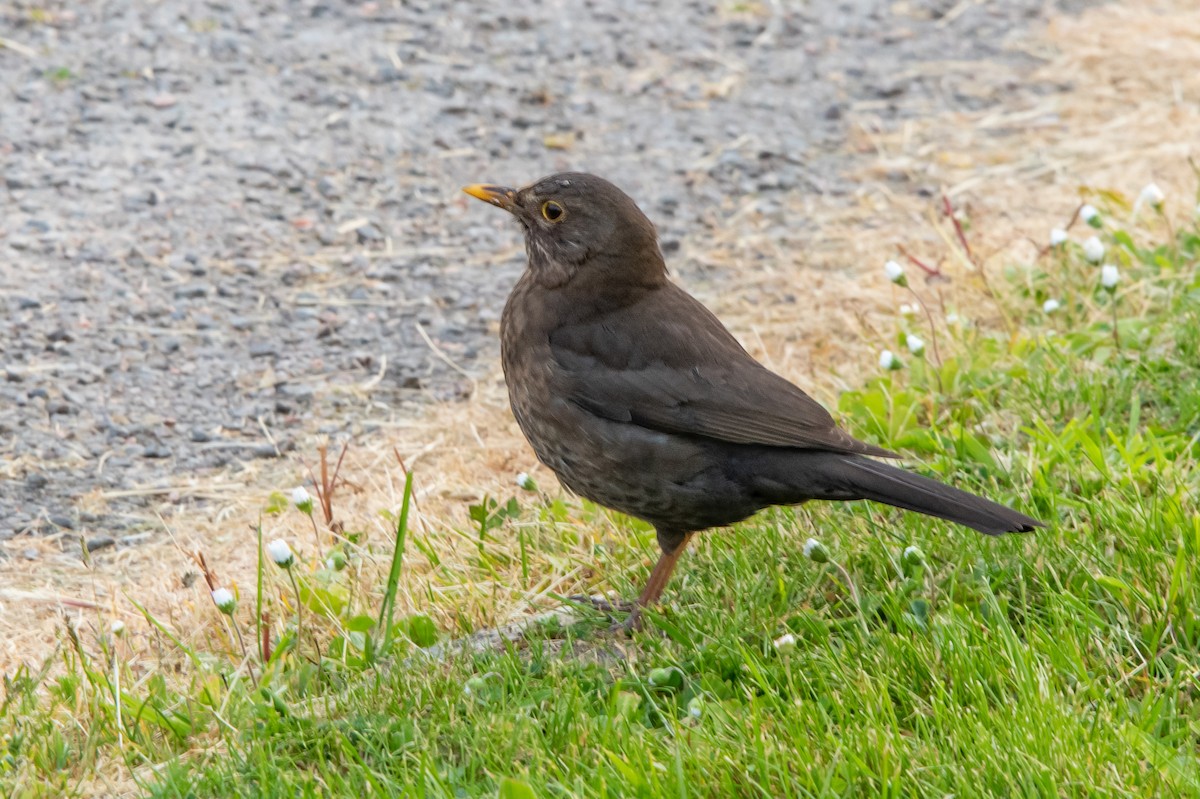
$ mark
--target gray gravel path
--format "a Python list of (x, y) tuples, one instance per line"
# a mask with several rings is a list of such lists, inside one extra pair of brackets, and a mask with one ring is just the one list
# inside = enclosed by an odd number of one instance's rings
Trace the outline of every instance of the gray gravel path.
[[(514, 230), (457, 192), (464, 182), (529, 180), (564, 167), (599, 171), (625, 186), (657, 220), (667, 251), (706, 240), (727, 196), (757, 195), (766, 206), (794, 192), (848, 193), (845, 173), (856, 157), (843, 149), (848, 115), (870, 113), (889, 125), (914, 115), (987, 106), (1059, 88), (987, 76), (1025, 74), (1035, 60), (1010, 46), (1052, 11), (1088, 5), (1044, 0), (830, 0), (659, 4), (569, 0), (523, 5), (448, 1), (351, 3), (338, 0), (0, 2), (0, 402), (0, 536), (64, 527), (104, 535), (143, 518), (146, 505), (173, 498), (168, 494), (115, 498), (104, 516), (80, 514), (75, 500), (84, 493), (177, 484), (181, 479), (280, 455), (306, 432), (350, 432), (430, 400), (460, 397), (470, 384), (433, 353), (417, 326), (451, 359), (473, 373), (495, 368), (494, 329), (504, 297), (521, 264)], [(930, 76), (930, 61), (959, 63)]]

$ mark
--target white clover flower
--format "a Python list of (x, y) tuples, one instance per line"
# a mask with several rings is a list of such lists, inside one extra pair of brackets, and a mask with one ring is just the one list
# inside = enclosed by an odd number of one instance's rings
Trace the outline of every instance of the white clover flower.
[(232, 615), (236, 607), (236, 600), (232, 592), (226, 588), (218, 588), (210, 592), (215, 605), (221, 612), (227, 615)]
[(805, 557), (817, 563), (824, 563), (828, 561), (828, 553), (823, 544), (814, 538), (808, 538), (804, 545), (802, 552)]
[(796, 647), (797, 640), (794, 634), (790, 633), (786, 633), (773, 641), (773, 645), (776, 650), (781, 653), (785, 653), (793, 651)]
[(921, 355), (925, 349), (925, 342), (920, 337), (910, 334), (905, 337), (908, 349), (915, 355)]
[(465, 696), (472, 696), (485, 694), (488, 687), (488, 680), (490, 674), (472, 676), (465, 681), (462, 691)]
[(1119, 281), (1120, 277), (1118, 268), (1113, 265), (1104, 265), (1101, 270), (1101, 286), (1110, 292), (1114, 290)]
[(1165, 196), (1162, 190), (1153, 182), (1144, 187), (1141, 191), (1138, 200), (1139, 204), (1147, 204), (1156, 209), (1160, 208), (1165, 200)]
[(535, 482), (527, 473), (521, 472), (516, 477), (516, 485), (522, 489), (528, 491), (534, 491), (538, 488)]
[(1098, 263), (1104, 258), (1106, 248), (1097, 236), (1090, 236), (1083, 244), (1083, 250), (1085, 257), (1089, 262)]
[(1061, 228), (1055, 228), (1051, 230), (1049, 239), (1051, 247), (1056, 247), (1061, 245), (1067, 241), (1069, 237), (1067, 231)]
[(910, 568), (923, 566), (925, 562), (925, 556), (921, 549), (914, 545), (907, 546), (902, 554), (901, 559), (902, 564)]
[(904, 269), (899, 263), (893, 260), (890, 260), (885, 263), (884, 268), (885, 274), (890, 282), (894, 283), (901, 286), (907, 286), (907, 280)]
[(689, 716), (698, 720), (702, 715), (704, 702), (700, 696), (694, 696), (689, 702), (687, 708)]
[(1058, 310), (1061, 306), (1060, 302), (1056, 299), (1046, 299), (1042, 307), (1045, 314), (1050, 314)]
[(946, 314), (945, 320), (948, 325), (956, 325), (960, 323), (960, 318), (958, 314), (954, 312), (951, 312)]
[(302, 486), (297, 486), (291, 493), (291, 500), (296, 508), (307, 514), (311, 514), (313, 509), (313, 499), (306, 489)]
[(268, 555), (275, 564), (282, 568), (287, 569), (293, 565), (295, 559), (292, 550), (286, 541), (282, 539), (275, 539), (267, 544), (267, 551)]
[(900, 360), (889, 350), (884, 349), (880, 354), (879, 364), (882, 369), (889, 370), (896, 370), (902, 367)]
[(110, 624), (110, 632), (115, 636), (122, 636), (126, 630), (126, 623), (120, 619), (114, 619)]
[(917, 312), (917, 307), (914, 305), (905, 303), (901, 305), (899, 309), (900, 314), (905, 317), (909, 317), (914, 316)]
[(1098, 229), (1101, 225), (1101, 219), (1098, 211), (1092, 204), (1085, 204), (1080, 208), (1079, 213), (1080, 219), (1090, 226)]

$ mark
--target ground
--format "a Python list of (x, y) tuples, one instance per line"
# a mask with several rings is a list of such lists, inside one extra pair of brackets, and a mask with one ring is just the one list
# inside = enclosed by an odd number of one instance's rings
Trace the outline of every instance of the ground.
[[(466, 201), (457, 187), (482, 180), (522, 183), (561, 168), (596, 171), (626, 188), (655, 220), (677, 275), (711, 297), (734, 271), (757, 268), (713, 255), (717, 243), (750, 231), (786, 255), (773, 269), (809, 269), (814, 220), (788, 211), (799, 196), (847, 206), (864, 188), (855, 171), (875, 156), (845, 145), (864, 117), (883, 130), (934, 114), (1031, 104), (1064, 86), (1031, 73), (1044, 59), (1031, 49), (1032, 31), (1059, 7), (1037, 0), (1006, 3), (691, 3), (670, 14), (644, 3), (554, 3), (541, 14), (476, 3), (255, 3), (172, 2), (24, 3), (0, 5), (7, 45), (0, 52), (5, 211), (0, 223), (3, 366), (0, 398), (0, 537), (67, 530), (90, 540), (140, 536), (147, 517), (198, 501), (320, 432), (342, 437), (373, 436), (381, 422), (418, 413), (421, 405), (464, 397), (475, 378), (495, 371), (495, 319), (521, 262), (511, 224)], [(880, 182), (907, 196), (934, 198), (940, 187), (897, 170)], [(825, 268), (856, 271), (867, 265), (837, 258)]]
[[(476, 3), (0, 3), (0, 673), (1, 793), (16, 795), (238, 795), (265, 785), (283, 796), (319, 785), (362, 796), (423, 786), (431, 793), (628, 795), (835, 792), (917, 795), (1200, 795), (1196, 777), (1196, 444), (1195, 353), (1196, 163), (1200, 124), (1200, 13), (1193, 2), (766, 2), (676, 5), (558, 2), (516, 12)], [(494, 344), (500, 306), (524, 259), (512, 221), (457, 191), (478, 180), (518, 183), (568, 167), (604, 173), (629, 191), (657, 224), (673, 277), (714, 309), (756, 356), (818, 397), (856, 434), (904, 452), (906, 462), (1050, 521), (1037, 536), (994, 540), (865, 504), (773, 512), (693, 544), (648, 632), (627, 641), (566, 642), (558, 621), (536, 623), (520, 651), (494, 652), (498, 631), (562, 609), (566, 593), (632, 594), (653, 560), (653, 533), (566, 496), (525, 445), (508, 412)], [(320, 446), (347, 451), (330, 523), (288, 507), (286, 491), (319, 484)], [(1106, 293), (1078, 244), (1093, 231), (1073, 216), (1083, 200), (1103, 208), (1102, 235), (1122, 282)], [(297, 551), (288, 573), (258, 560), (258, 532)], [(401, 655), (373, 659), (392, 637), (378, 608), (394, 605)], [(880, 266), (891, 257), (907, 266), (912, 292), (888, 283)], [(396, 533), (407, 469), (415, 486), (404, 538)], [(208, 590), (220, 586), (237, 597), (232, 617), (220, 615)], [(1136, 199), (1151, 180), (1166, 193), (1159, 211)], [(1071, 223), (1068, 245), (1049, 250), (1049, 229)], [(881, 349), (898, 351), (906, 368), (882, 373)], [(832, 562), (805, 557), (805, 538), (819, 538)], [(911, 356), (904, 342), (919, 333), (930, 350)], [(529, 471), (541, 490), (518, 489), (516, 473)]]

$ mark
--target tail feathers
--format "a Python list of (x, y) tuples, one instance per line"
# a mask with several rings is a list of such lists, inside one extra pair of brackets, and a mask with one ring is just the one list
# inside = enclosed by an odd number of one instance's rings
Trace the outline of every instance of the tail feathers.
[(1002, 505), (925, 477), (880, 462), (857, 456), (849, 456), (842, 459), (845, 468), (842, 474), (847, 483), (846, 487), (858, 497), (875, 501), (959, 523), (988, 535), (997, 535), (1012, 532), (1029, 532), (1039, 527), (1045, 527), (1044, 523)]

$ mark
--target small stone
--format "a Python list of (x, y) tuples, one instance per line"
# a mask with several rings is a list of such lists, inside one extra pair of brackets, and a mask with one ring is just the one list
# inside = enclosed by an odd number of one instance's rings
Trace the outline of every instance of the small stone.
[(375, 225), (369, 223), (358, 228), (356, 231), (359, 243), (363, 243), (380, 242), (384, 240), (384, 233)]
[(252, 358), (277, 357), (278, 353), (276, 346), (271, 342), (267, 341), (251, 342), (249, 349), (249, 353)]
[(42, 489), (49, 483), (49, 479), (44, 475), (40, 473), (30, 473), (25, 480), (25, 487), (30, 490), (36, 491)]
[(155, 443), (143, 447), (141, 451), (141, 457), (148, 459), (161, 459), (170, 458), (172, 454), (170, 449), (160, 443)]
[(329, 199), (335, 199), (341, 196), (340, 190), (334, 181), (327, 177), (322, 177), (317, 183), (317, 190), (323, 196)]
[(206, 429), (198, 427), (193, 427), (189, 433), (189, 437), (192, 442), (199, 443), (205, 443), (212, 440), (212, 434)]
[(114, 538), (107, 536), (100, 536), (87, 540), (85, 545), (86, 549), (89, 553), (100, 551), (107, 548), (113, 547), (117, 544)]
[[(158, 201), (158, 193), (152, 189), (133, 189), (127, 191), (122, 198), (122, 209), (129, 212), (136, 212), (157, 205)], [(133, 260), (133, 255), (131, 252), (131, 260)]]
[(209, 289), (208, 285), (201, 283), (191, 283), (176, 288), (174, 294), (177, 299), (185, 299), (204, 298), (208, 293)]
[(40, 555), (38, 549), (32, 548), (27, 548), (22, 551), (22, 556), (27, 560), (34, 561), (38, 559)]

